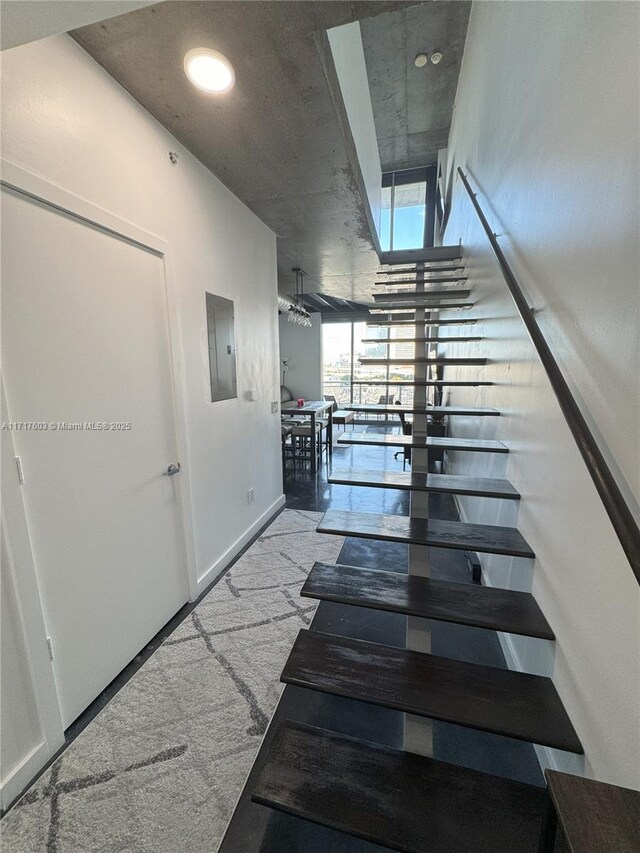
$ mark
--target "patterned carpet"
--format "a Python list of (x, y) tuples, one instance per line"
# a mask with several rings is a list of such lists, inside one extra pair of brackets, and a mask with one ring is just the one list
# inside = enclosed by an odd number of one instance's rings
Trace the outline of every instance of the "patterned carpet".
[(217, 849), (281, 691), (279, 675), (298, 630), (310, 623), (316, 604), (297, 595), (314, 560), (336, 561), (344, 539), (314, 533), (322, 513), (285, 510), (11, 811), (0, 824), (2, 853), (214, 853)]

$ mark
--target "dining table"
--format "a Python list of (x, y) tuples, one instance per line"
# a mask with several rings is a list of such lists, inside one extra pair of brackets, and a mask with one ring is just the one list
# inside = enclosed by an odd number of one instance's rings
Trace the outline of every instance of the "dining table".
[(295, 401), (280, 404), (282, 413), (308, 416), (310, 420), (311, 465), (311, 472), (316, 474), (318, 469), (317, 460), (317, 446), (316, 419), (318, 416), (328, 412), (327, 434), (327, 442), (329, 455), (332, 456), (333, 440), (333, 401), (310, 400), (305, 402), (301, 406)]

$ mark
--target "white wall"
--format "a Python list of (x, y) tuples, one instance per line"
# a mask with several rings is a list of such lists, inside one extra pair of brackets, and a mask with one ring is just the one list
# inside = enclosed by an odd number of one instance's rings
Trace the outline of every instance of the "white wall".
[[(537, 317), (569, 381), (574, 385), (606, 451), (626, 480), (628, 494), (640, 495), (640, 420), (638, 181), (639, 76), (632, 71), (639, 41), (640, 5), (627, 3), (474, 3), (448, 149), (450, 169), (462, 166), (480, 192), (478, 197), (518, 277), (539, 311)], [(516, 524), (537, 554), (532, 566), (522, 559), (486, 558), (483, 562), (488, 583), (533, 591), (557, 636), (556, 644), (510, 637), (502, 638), (512, 665), (552, 676), (586, 750), (585, 773), (609, 782), (640, 788), (640, 591), (509, 295), (461, 182), (456, 179), (445, 243), (464, 242), (481, 334), (486, 338), (478, 344), (442, 347), (443, 354), (489, 355), (493, 362), (482, 371), (494, 387), (451, 391), (450, 403), (496, 406), (503, 417), (452, 422), (456, 434), (504, 440), (512, 450), (507, 460), (486, 454), (451, 454), (450, 472), (508, 477), (522, 493), (522, 504), (468, 498), (461, 503), (465, 519), (485, 523)], [(541, 758), (567, 770), (581, 770), (581, 763), (566, 754), (540, 750)], [(462, 378), (478, 368), (456, 368), (447, 377)], [(447, 326), (440, 334), (456, 334)]]
[[(493, 221), (511, 255), (514, 265), (538, 308), (540, 323), (569, 379), (574, 383), (636, 500), (640, 501), (640, 432), (639, 371), (640, 225), (638, 216), (640, 128), (638, 113), (640, 98), (637, 52), (640, 35), (640, 6), (634, 2), (586, 3), (570, 2), (475, 4), (456, 102), (448, 155), (450, 164), (467, 166), (492, 206)], [(454, 221), (447, 232), (450, 240), (459, 237)]]
[(380, 233), (382, 172), (362, 40), (360, 25), (358, 21), (328, 30), (329, 41), (347, 115), (359, 162), (374, 223), (378, 234)]
[[(167, 259), (177, 286), (177, 311), (182, 342), (184, 374), (176, 380), (183, 385), (196, 571), (200, 589), (213, 579), (256, 528), (283, 504), (278, 416), (271, 413), (271, 401), (279, 401), (276, 266), (276, 236), (265, 226), (67, 36), (58, 36), (3, 52), (2, 145), (3, 158), (167, 241)], [(205, 294), (207, 290), (235, 301), (238, 399), (211, 403), (209, 393)], [(177, 167), (168, 162), (169, 150), (179, 153)], [(247, 401), (250, 387), (258, 390), (257, 402)], [(246, 491), (255, 487), (255, 502), (249, 506)], [(26, 248), (36, 235), (25, 234)]]
[(0, 46), (2, 50), (61, 33), (126, 13), (161, 0), (2, 0), (1, 4), (2, 26), (0, 32)]
[[(302, 397), (307, 400), (322, 400), (322, 329), (321, 314), (312, 312), (311, 317), (312, 326), (310, 328), (297, 325), (288, 321), (285, 315), (279, 316), (280, 358), (288, 358), (288, 369), (284, 383), (296, 398)], [(282, 383), (282, 363), (280, 369), (280, 379)]]

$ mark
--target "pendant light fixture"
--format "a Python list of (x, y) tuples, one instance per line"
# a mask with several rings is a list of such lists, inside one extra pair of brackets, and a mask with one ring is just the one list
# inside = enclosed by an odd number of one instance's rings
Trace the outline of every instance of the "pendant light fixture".
[(305, 272), (300, 267), (296, 267), (291, 270), (296, 273), (296, 280), (295, 297), (287, 315), (289, 321), (304, 327), (310, 327), (312, 325), (309, 312), (304, 307), (304, 280)]

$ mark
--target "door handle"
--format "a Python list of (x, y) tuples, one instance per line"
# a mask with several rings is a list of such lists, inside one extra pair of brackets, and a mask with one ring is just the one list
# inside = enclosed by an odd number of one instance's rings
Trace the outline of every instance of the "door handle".
[(166, 471), (164, 472), (164, 476), (172, 476), (180, 472), (181, 468), (180, 462), (176, 463), (171, 463), (168, 467)]

